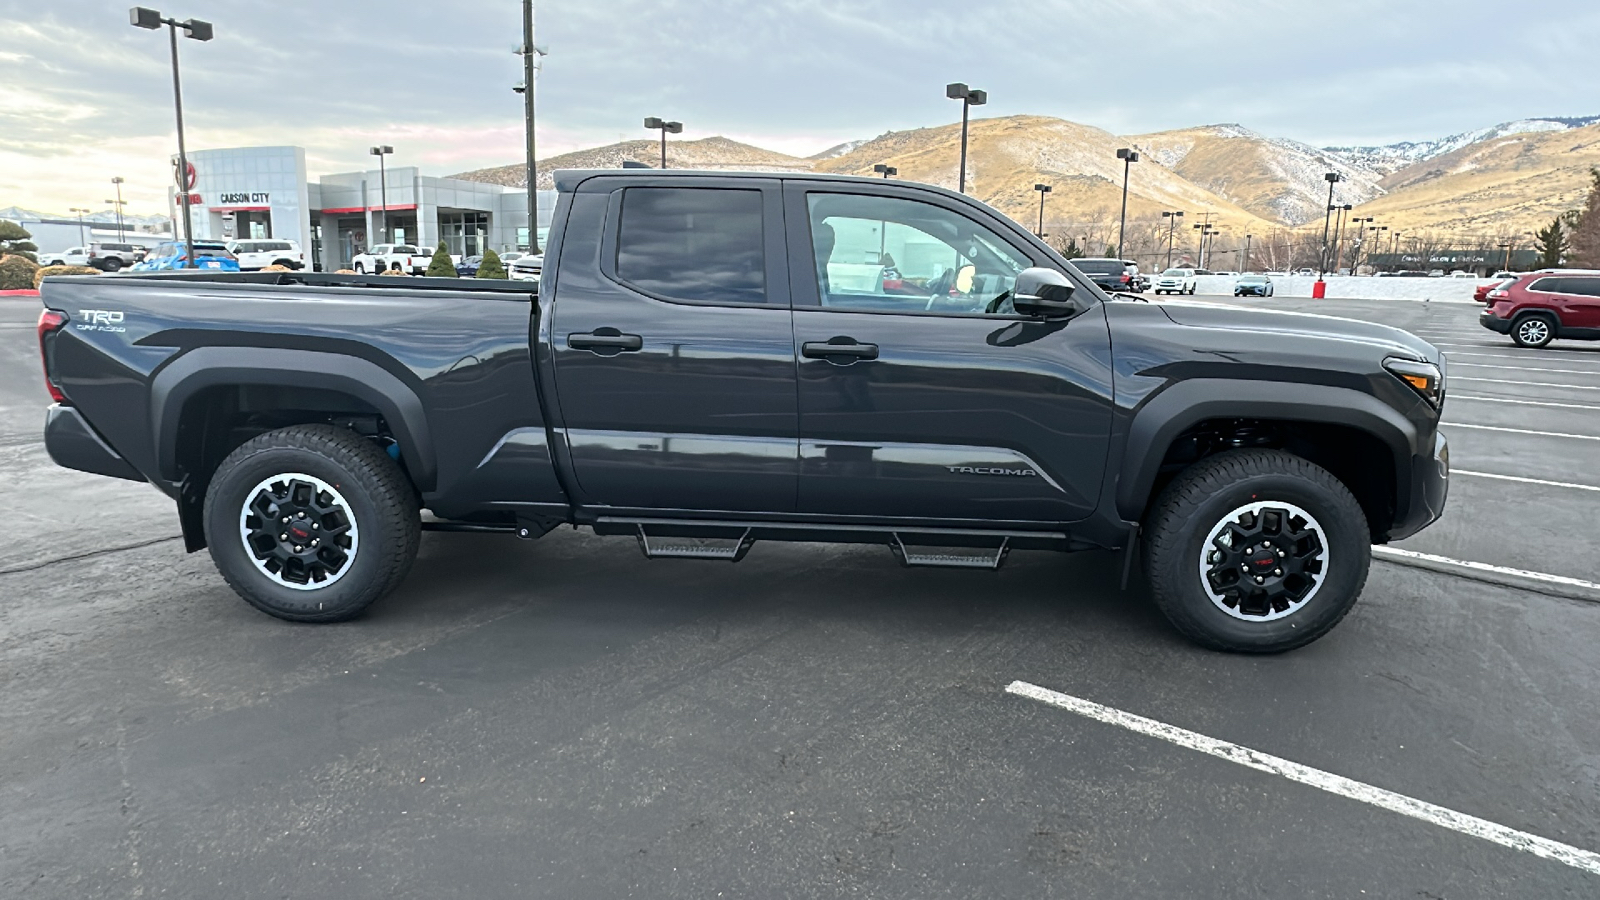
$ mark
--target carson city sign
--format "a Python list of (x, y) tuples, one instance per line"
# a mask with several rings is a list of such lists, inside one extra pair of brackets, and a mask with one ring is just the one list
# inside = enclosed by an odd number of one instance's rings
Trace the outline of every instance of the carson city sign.
[(254, 192), (248, 193), (239, 192), (235, 193), (222, 193), (219, 200), (223, 204), (231, 204), (235, 205), (248, 204), (266, 205), (270, 203), (270, 192)]

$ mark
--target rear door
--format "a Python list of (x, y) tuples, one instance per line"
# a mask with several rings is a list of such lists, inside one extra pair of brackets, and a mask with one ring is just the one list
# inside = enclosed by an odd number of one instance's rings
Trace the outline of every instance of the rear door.
[(792, 513), (795, 507), (798, 448), (794, 349), (778, 181), (752, 178), (639, 176), (585, 180), (573, 194), (550, 296), (549, 344), (554, 347), (558, 399), (581, 504), (591, 508)]
[(1600, 329), (1600, 276), (1567, 276), (1562, 278), (1562, 294), (1565, 307), (1562, 317), (1563, 328)]
[[(1095, 506), (1105, 468), (1111, 421), (1110, 339), (1103, 305), (1067, 321), (1044, 321), (1016, 315), (1006, 302), (1013, 280), (1024, 267), (1057, 264), (1008, 234), (1011, 226), (957, 201), (912, 188), (790, 181), (785, 200), (795, 292), (795, 347), (799, 356), (800, 512), (845, 516), (898, 517), (986, 523), (1060, 523), (1086, 518)], [(890, 267), (899, 276), (888, 285), (877, 273)]]

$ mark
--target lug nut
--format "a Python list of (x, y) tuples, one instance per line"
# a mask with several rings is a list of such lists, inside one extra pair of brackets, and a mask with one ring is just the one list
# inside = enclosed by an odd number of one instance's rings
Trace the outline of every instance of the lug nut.
[(303, 551), (303, 546), (298, 544), (294, 546), (294, 551), (297, 553)]
[(311, 524), (312, 529), (316, 530), (320, 527), (317, 522), (313, 521)]
[(1261, 576), (1255, 576), (1255, 580), (1257, 584), (1263, 584), (1265, 579)]
[(315, 547), (319, 545), (320, 539), (314, 538), (311, 542), (311, 546)]
[(280, 534), (280, 540), (287, 541), (287, 532)]
[(1280, 569), (1275, 569), (1273, 574), (1276, 576), (1281, 576), (1282, 574), (1282, 570)]
[(290, 521), (289, 517), (285, 516), (281, 519), (282, 523), (286, 524)]
[(303, 519), (306, 517), (304, 512), (300, 512), (296, 514), (296, 518)]

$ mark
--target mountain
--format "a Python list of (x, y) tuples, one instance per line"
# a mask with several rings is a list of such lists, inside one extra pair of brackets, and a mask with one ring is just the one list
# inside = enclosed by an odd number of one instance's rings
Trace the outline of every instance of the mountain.
[[(667, 165), (678, 168), (773, 171), (805, 171), (812, 167), (811, 161), (741, 143), (720, 136), (693, 140), (667, 140)], [(660, 142), (651, 140), (633, 140), (564, 154), (539, 160), (539, 188), (553, 189), (552, 173), (558, 169), (619, 168), (625, 160), (655, 167), (660, 165)], [(521, 163), (460, 173), (449, 177), (514, 187), (526, 187), (526, 166)]]
[(1344, 179), (1335, 189), (1334, 200), (1339, 203), (1361, 203), (1380, 195), (1379, 175), (1335, 157), (1331, 153), (1294, 141), (1267, 137), (1237, 125), (1206, 126), (1134, 136), (1127, 138), (1146, 158), (1155, 160), (1187, 180), (1233, 202), (1263, 219), (1290, 225), (1299, 225), (1323, 219), (1328, 203), (1328, 183), (1323, 176), (1330, 171), (1338, 172)]
[(1349, 165), (1382, 175), (1387, 175), (1414, 164), (1464, 148), (1472, 144), (1504, 136), (1529, 133), (1562, 131), (1600, 124), (1600, 116), (1583, 117), (1554, 117), (1523, 119), (1453, 135), (1435, 140), (1418, 142), (1403, 142), (1381, 146), (1326, 147), (1324, 151)]
[[(77, 217), (72, 213), (57, 213), (43, 212), (13, 206), (0, 209), (0, 219), (16, 221), (33, 220), (48, 220), (75, 221)], [(170, 221), (167, 216), (157, 215), (134, 215), (124, 214), (123, 221), (125, 227), (131, 228), (149, 225), (167, 225)], [(84, 215), (83, 219), (84, 223), (115, 224), (117, 220), (115, 211), (108, 209)]]
[(825, 150), (807, 157), (808, 160), (818, 161), (831, 159), (851, 152), (863, 144), (868, 140), (852, 140), (835, 145)]

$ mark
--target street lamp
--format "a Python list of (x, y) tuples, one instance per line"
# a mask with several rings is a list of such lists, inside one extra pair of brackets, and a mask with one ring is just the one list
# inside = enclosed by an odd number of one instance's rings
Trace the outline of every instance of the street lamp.
[(969, 116), (970, 107), (984, 105), (987, 101), (987, 92), (982, 90), (970, 89), (965, 83), (951, 83), (946, 86), (946, 96), (950, 99), (959, 99), (963, 101), (962, 124), (960, 155), (960, 167), (958, 177), (958, 191), (964, 194), (967, 163), (967, 155)]
[(1048, 184), (1036, 183), (1033, 189), (1039, 193), (1040, 200), (1039, 215), (1039, 221), (1037, 235), (1042, 239), (1045, 235), (1043, 231), (1043, 223), (1046, 194), (1052, 191), (1052, 186)]
[(116, 189), (116, 199), (105, 201), (113, 204), (116, 211), (119, 241), (125, 240), (124, 230), (123, 207), (125, 203), (121, 195), (121, 186), (124, 182), (124, 178), (120, 176), (115, 176), (111, 180)]
[(195, 264), (191, 209), (192, 199), (184, 132), (177, 36), (178, 29), (182, 28), (187, 38), (203, 42), (213, 40), (214, 30), (211, 23), (195, 19), (180, 22), (173, 18), (163, 17), (159, 11), (143, 7), (133, 7), (130, 11), (130, 21), (133, 26), (154, 31), (166, 24), (169, 28), (179, 155), (177, 179), (182, 196), (183, 225), (186, 250), (185, 265), (191, 267)]
[(381, 239), (378, 243), (389, 243), (389, 231), (387, 225), (387, 210), (385, 157), (394, 152), (394, 147), (387, 145), (371, 146), (368, 153), (378, 157), (380, 165), (380, 187), (381, 221), (380, 231)]
[(1172, 257), (1175, 225), (1177, 219), (1184, 216), (1184, 211), (1163, 211), (1161, 214), (1163, 218), (1169, 218), (1169, 247), (1167, 258), (1166, 267), (1170, 269)]
[(1333, 248), (1332, 263), (1335, 275), (1339, 273), (1339, 263), (1342, 256), (1342, 233), (1346, 215), (1354, 206), (1348, 203), (1341, 206), (1335, 206), (1334, 211), (1336, 225)]
[(1251, 246), (1254, 235), (1246, 233), (1246, 243), (1240, 268), (1241, 274), (1247, 273), (1249, 269)]
[(523, 0), (523, 42), (514, 52), (524, 58), (524, 83), (518, 92), (523, 94), (524, 102), (528, 213), (528, 252), (535, 255), (540, 252), (537, 234), (537, 171), (535, 129), (536, 83), (535, 74), (541, 67), (539, 59), (547, 54), (544, 48), (534, 43), (534, 15), (533, 0)]
[(1125, 233), (1126, 212), (1129, 177), (1129, 172), (1132, 163), (1138, 162), (1140, 158), (1138, 152), (1128, 148), (1119, 148), (1117, 152), (1117, 158), (1124, 160), (1124, 181), (1122, 195), (1121, 213), (1119, 226), (1118, 259), (1123, 258), (1123, 252)]
[(80, 244), (87, 244), (83, 216), (91, 211), (85, 208), (72, 207), (69, 211), (77, 215), (80, 232)]
[(1510, 266), (1511, 252), (1514, 244), (1510, 242), (1498, 244), (1498, 246), (1505, 251), (1505, 259), (1503, 271), (1510, 271)]
[(1325, 274), (1328, 259), (1329, 237), (1333, 207), (1333, 194), (1335, 184), (1342, 180), (1342, 176), (1336, 172), (1329, 172), (1324, 175), (1325, 180), (1329, 183), (1329, 191), (1327, 205), (1327, 212), (1325, 216), (1325, 229), (1322, 244), (1322, 251), (1319, 258), (1319, 269), (1318, 282), (1322, 281)]
[(885, 180), (899, 173), (896, 167), (880, 163), (874, 165), (874, 173), (880, 173)]
[(660, 138), (660, 168), (667, 169), (666, 144), (666, 137), (668, 133), (677, 134), (682, 132), (682, 122), (666, 121), (657, 117), (647, 117), (644, 121), (644, 127), (648, 129), (659, 129), (661, 133)]

